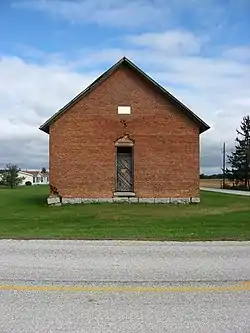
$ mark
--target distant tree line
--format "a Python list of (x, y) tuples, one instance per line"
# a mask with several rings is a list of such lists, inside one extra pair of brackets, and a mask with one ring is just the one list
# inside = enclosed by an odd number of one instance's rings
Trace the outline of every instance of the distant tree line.
[(202, 173), (201, 175), (200, 173), (200, 179), (222, 179), (223, 177), (223, 173), (217, 174), (207, 175)]

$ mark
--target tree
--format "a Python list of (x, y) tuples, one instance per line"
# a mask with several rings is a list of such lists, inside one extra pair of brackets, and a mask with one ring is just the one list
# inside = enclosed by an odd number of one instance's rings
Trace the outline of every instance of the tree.
[(25, 178), (23, 177), (19, 177), (18, 173), (20, 170), (17, 165), (9, 164), (8, 163), (2, 173), (2, 180), (5, 185), (10, 187), (13, 188), (18, 185), (22, 183), (22, 182)]
[(226, 170), (226, 174), (229, 179), (233, 179), (237, 181), (243, 181), (245, 188), (249, 188), (250, 172), (250, 116), (245, 116), (242, 121), (240, 126), (240, 130), (236, 130), (238, 135), (235, 141), (236, 141), (235, 150), (231, 154), (227, 156), (228, 158), (228, 162), (232, 168)]
[(41, 171), (42, 173), (46, 173), (47, 172), (45, 167), (43, 167)]

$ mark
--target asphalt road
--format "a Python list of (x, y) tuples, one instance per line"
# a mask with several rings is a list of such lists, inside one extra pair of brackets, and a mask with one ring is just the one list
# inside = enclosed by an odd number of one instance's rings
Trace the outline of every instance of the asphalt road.
[(250, 333), (250, 243), (225, 242), (187, 243), (162, 242), (62, 241), (20, 241), (2, 240), (0, 244), (0, 333), (43, 332), (91, 332), (165, 332), (220, 333), (229, 332), (236, 333)]

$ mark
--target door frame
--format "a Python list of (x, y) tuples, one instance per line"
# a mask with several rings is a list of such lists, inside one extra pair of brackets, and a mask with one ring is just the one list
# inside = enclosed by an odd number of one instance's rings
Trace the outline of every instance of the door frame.
[[(134, 192), (134, 140), (131, 139), (128, 134), (126, 134), (124, 135), (115, 141), (115, 195), (117, 196), (128, 193), (130, 196), (134, 196), (135, 195)], [(118, 153), (118, 147), (131, 148), (131, 164), (132, 162), (131, 168), (132, 176), (131, 174), (132, 180), (132, 191), (128, 192), (120, 192), (116, 189), (118, 189), (118, 167), (117, 169), (118, 163), (118, 159), (117, 161)]]
[[(127, 146), (123, 145), (121, 146), (116, 146), (115, 152), (116, 154), (115, 163), (116, 173), (116, 177), (115, 192), (118, 193), (123, 193), (121, 192), (128, 193), (133, 193), (134, 191), (134, 147), (132, 146)], [(124, 191), (119, 191), (118, 188), (118, 149), (123, 147), (126, 148), (130, 148), (131, 150), (131, 183), (132, 181), (131, 191), (128, 192)]]

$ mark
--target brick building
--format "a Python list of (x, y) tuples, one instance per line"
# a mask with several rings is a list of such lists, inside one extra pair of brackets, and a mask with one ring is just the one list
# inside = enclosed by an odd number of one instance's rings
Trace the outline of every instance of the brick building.
[(133, 202), (199, 202), (199, 135), (210, 127), (173, 96), (143, 72), (129, 60), (124, 57), (96, 80), (88, 87), (43, 124), (40, 129), (49, 134), (50, 178), (51, 194), (47, 202), (56, 204), (59, 200), (63, 203), (119, 201), (127, 200)]

